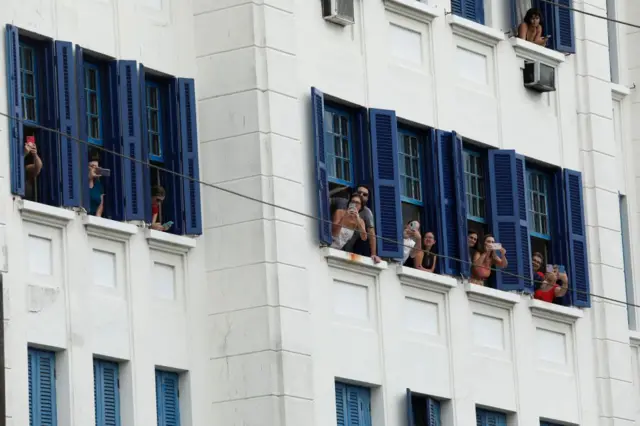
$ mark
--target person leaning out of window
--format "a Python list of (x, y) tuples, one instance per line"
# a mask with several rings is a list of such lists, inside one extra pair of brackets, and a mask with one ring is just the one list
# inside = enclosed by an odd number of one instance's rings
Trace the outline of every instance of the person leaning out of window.
[[(543, 282), (545, 282), (547, 278), (543, 270), (544, 260), (542, 253), (538, 252), (534, 252), (532, 256), (532, 265), (534, 284), (534, 298), (538, 299), (537, 295), (542, 286)], [(551, 266), (555, 272), (556, 271), (557, 280), (555, 281), (556, 287), (553, 287), (559, 289), (566, 288), (567, 290), (563, 291), (553, 291), (554, 297), (552, 297), (551, 301), (557, 304), (563, 305), (563, 298), (567, 292), (568, 289), (568, 276), (563, 267), (556, 265), (548, 265), (547, 268), (551, 269)], [(541, 298), (542, 297), (548, 298), (552, 292), (547, 288), (548, 293), (540, 293)], [(542, 298), (539, 300), (547, 300)]]
[(518, 37), (541, 46), (546, 46), (549, 37), (543, 35), (543, 28), (541, 22), (541, 13), (539, 9), (535, 8), (531, 8), (526, 13), (522, 23), (518, 26)]
[(25, 183), (25, 198), (32, 201), (36, 201), (36, 180), (42, 169), (43, 163), (38, 154), (34, 136), (27, 136), (24, 148)]
[(157, 185), (152, 187), (151, 194), (152, 195), (151, 200), (152, 217), (150, 227), (152, 229), (160, 231), (166, 231), (174, 224), (170, 222), (163, 224), (162, 221), (162, 204), (164, 201), (166, 194), (165, 190), (161, 185)]
[(103, 186), (100, 180), (101, 174), (101, 169), (99, 165), (99, 157), (95, 154), (90, 154), (88, 166), (89, 168), (88, 172), (89, 182), (89, 193), (90, 205), (89, 214), (99, 217), (102, 217), (104, 210), (104, 197), (105, 195)]
[[(549, 267), (542, 282), (536, 285), (536, 289), (534, 293), (534, 298), (540, 300), (552, 303), (554, 299), (563, 297), (568, 291), (568, 279), (567, 275), (564, 271), (560, 271), (558, 265), (549, 265)], [(559, 281), (561, 285), (558, 284)]]
[(474, 255), (470, 282), (474, 284), (483, 285), (484, 287), (485, 280), (489, 278), (491, 274), (491, 269), (494, 265), (500, 268), (506, 268), (508, 264), (506, 256), (506, 250), (496, 242), (492, 234), (486, 234), (483, 239), (481, 244), (479, 244)]
[(422, 269), (422, 255), (420, 225), (419, 221), (413, 220), (407, 223), (403, 231), (403, 258), (402, 262), (403, 266), (412, 267), (418, 269)]
[(334, 212), (332, 224), (332, 233), (333, 241), (330, 247), (337, 249), (343, 249), (353, 236), (358, 229), (361, 241), (367, 241), (367, 233), (364, 220), (360, 216), (360, 212), (363, 208), (365, 202), (360, 194), (353, 194), (349, 200), (346, 210), (339, 208)]

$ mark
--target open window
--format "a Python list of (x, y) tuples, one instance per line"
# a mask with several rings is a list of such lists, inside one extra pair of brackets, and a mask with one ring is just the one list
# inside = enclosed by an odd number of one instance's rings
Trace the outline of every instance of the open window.
[(511, 21), (514, 35), (517, 36), (517, 28), (523, 22), (528, 10), (532, 8), (537, 8), (541, 14), (541, 21), (543, 36), (550, 36), (548, 41), (546, 47), (557, 51), (570, 54), (575, 52), (575, 42), (573, 22), (572, 0), (557, 0), (553, 2), (548, 2), (544, 0), (510, 0), (511, 6)]

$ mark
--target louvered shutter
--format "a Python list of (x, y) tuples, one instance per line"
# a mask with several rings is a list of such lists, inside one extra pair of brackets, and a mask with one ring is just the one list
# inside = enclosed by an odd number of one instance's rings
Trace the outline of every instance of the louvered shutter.
[(141, 161), (143, 162), (142, 171), (142, 193), (140, 199), (144, 206), (144, 218), (145, 222), (150, 223), (152, 219), (151, 200), (151, 171), (149, 163), (149, 144), (148, 133), (147, 108), (146, 74), (144, 64), (139, 64), (139, 85), (141, 130)]
[[(84, 52), (82, 46), (76, 45), (75, 54), (77, 89), (78, 116), (77, 129), (78, 138), (84, 142), (88, 141), (88, 125), (86, 113), (86, 105), (84, 59)], [(79, 143), (79, 170), (81, 182), (80, 189), (81, 206), (88, 212), (90, 209), (90, 203), (89, 188), (86, 182), (88, 182), (88, 160), (89, 146), (85, 143)]]
[(29, 349), (28, 352), (29, 386), (29, 404), (30, 426), (55, 426), (57, 422), (56, 397), (55, 386), (55, 354), (52, 352)]
[[(58, 80), (56, 75), (57, 61), (56, 43), (52, 40), (44, 40), (36, 56), (37, 81), (40, 91), (37, 97), (38, 111), (38, 119), (37, 124), (54, 129), (60, 129), (58, 124), (59, 100), (57, 96), (58, 88)], [(50, 131), (37, 131), (38, 153), (44, 165), (37, 180), (36, 191), (37, 201), (53, 206), (63, 206), (63, 194), (61, 168), (61, 157), (62, 153), (58, 133)]]
[(364, 426), (361, 421), (360, 398), (359, 391), (358, 387), (354, 386), (347, 386), (346, 391), (346, 404), (348, 419), (347, 426)]
[[(119, 84), (118, 89), (118, 96), (120, 108), (120, 129), (122, 141), (122, 151), (125, 156), (122, 161), (124, 176), (125, 208), (125, 220), (144, 220), (144, 182), (142, 160), (142, 141), (141, 137), (139, 85), (137, 65), (135, 61), (124, 60), (118, 63)], [(139, 161), (128, 160), (128, 158), (133, 158)]]
[(479, 23), (484, 25), (484, 7), (483, 0), (451, 0), (452, 13), (456, 15)]
[(94, 387), (95, 393), (94, 398), (96, 402), (95, 408), (96, 412), (96, 426), (120, 426), (119, 390), (119, 385), (118, 381), (119, 371), (118, 364), (111, 362), (98, 360), (94, 360)]
[(13, 118), (8, 121), (9, 129), (11, 180), (11, 190), (14, 195), (25, 196), (25, 175), (23, 151), (24, 151), (23, 126), (22, 121), (23, 117), (21, 87), (20, 66), (19, 36), (17, 27), (7, 24), (6, 29), (7, 80), (7, 92), (9, 100), (9, 115)]
[[(432, 146), (433, 150), (433, 156), (436, 160), (438, 186), (435, 187), (436, 197), (437, 215), (437, 238), (440, 252), (445, 256), (441, 260), (443, 267), (442, 273), (450, 275), (457, 275), (463, 272), (468, 274), (469, 268), (468, 263), (469, 255), (466, 246), (466, 201), (462, 153), (462, 142), (455, 133), (437, 130), (435, 136), (435, 140)], [(462, 266), (457, 258), (463, 260)]]
[[(173, 221), (174, 225), (167, 231), (179, 235), (185, 233), (185, 220), (183, 213), (185, 204), (183, 179), (181, 175), (182, 169), (180, 135), (180, 110), (177, 102), (167, 102), (168, 112), (168, 120), (169, 128), (165, 133), (164, 154), (165, 166), (175, 173), (164, 173), (165, 180), (162, 182), (165, 186), (166, 192), (165, 200), (163, 206), (164, 221)], [(168, 85), (169, 99), (177, 100), (178, 84), (178, 80), (174, 78)]]
[(178, 82), (178, 96), (180, 123), (182, 174), (189, 178), (183, 178), (183, 187), (185, 222), (185, 234), (198, 235), (202, 234), (200, 182), (198, 155), (198, 141), (194, 79), (180, 78)]
[(455, 15), (463, 17), (463, 1), (465, 0), (451, 0), (451, 4), (452, 12)]
[[(559, 169), (553, 173), (552, 183), (552, 187), (550, 188), (551, 200), (548, 206), (552, 209), (549, 218), (551, 222), (551, 256), (547, 263), (569, 266), (568, 255), (568, 243), (566, 219), (566, 202), (564, 194), (564, 183), (563, 170)], [(562, 298), (554, 298), (554, 303), (560, 304), (566, 306), (571, 306), (571, 291), (568, 291)]]
[(518, 168), (515, 150), (490, 150), (489, 155), (489, 168), (492, 223), (492, 229), (496, 242), (501, 243), (506, 251), (508, 265), (505, 273), (499, 270), (496, 274), (497, 289), (508, 291), (516, 290), (523, 291), (525, 286), (523, 277), (525, 262), (530, 262), (530, 258), (523, 258), (522, 225), (520, 211), (521, 204), (519, 194), (520, 186), (525, 184), (518, 180)]
[(335, 398), (336, 414), (337, 426), (347, 426), (347, 415), (346, 408), (347, 404), (346, 399), (346, 385), (335, 382)]
[(376, 227), (376, 232), (380, 237), (377, 243), (377, 254), (382, 257), (391, 258), (403, 258), (402, 233), (402, 216), (400, 198), (400, 187), (398, 163), (397, 126), (395, 111), (375, 109), (369, 109), (371, 138), (375, 208), (374, 212)]
[(177, 373), (156, 371), (156, 398), (158, 426), (180, 426), (179, 401), (179, 377)]
[(590, 307), (590, 294), (589, 269), (587, 253), (585, 220), (584, 215), (583, 189), (581, 172), (565, 169), (564, 174), (566, 203), (567, 223), (567, 231), (569, 243), (569, 273), (570, 287), (572, 291), (572, 298), (574, 306), (585, 307)]
[(406, 390), (406, 402), (407, 422), (407, 426), (416, 426), (414, 416), (412, 402), (412, 393), (411, 391), (408, 387)]
[(558, 5), (554, 5), (554, 32), (553, 36), (555, 40), (555, 46), (557, 51), (567, 53), (575, 53), (575, 41), (573, 25), (573, 12), (570, 8), (572, 7), (572, 0), (557, 0)]
[(428, 426), (441, 426), (441, 417), (440, 402), (428, 396), (427, 401), (427, 412)]
[(522, 273), (521, 273), (524, 289), (527, 292), (532, 293), (534, 289), (534, 284), (532, 280), (531, 249), (529, 234), (529, 226), (527, 214), (527, 192), (525, 166), (525, 158), (521, 155), (516, 155), (516, 166), (518, 197), (518, 210), (520, 222), (519, 228), (521, 249), (519, 255), (522, 260)]
[(57, 108), (57, 125), (60, 132), (68, 136), (59, 135), (59, 151), (61, 179), (62, 205), (68, 207), (77, 207), (81, 206), (80, 175), (80, 165), (78, 156), (79, 152), (77, 143), (73, 138), (78, 138), (77, 119), (76, 83), (75, 68), (73, 60), (73, 47), (71, 42), (55, 41), (56, 54)]
[(358, 387), (359, 403), (359, 425), (366, 426), (371, 426), (371, 413), (370, 392), (370, 388)]
[(329, 201), (328, 178), (326, 160), (325, 134), (324, 127), (324, 94), (313, 86), (311, 89), (312, 121), (315, 156), (315, 167), (317, 204), (318, 218), (320, 219), (318, 223), (318, 237), (321, 244), (331, 245), (332, 241), (330, 205)]

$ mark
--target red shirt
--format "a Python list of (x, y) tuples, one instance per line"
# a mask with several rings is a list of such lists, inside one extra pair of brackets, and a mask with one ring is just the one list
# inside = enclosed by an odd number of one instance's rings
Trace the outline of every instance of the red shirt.
[(155, 215), (159, 213), (159, 204), (156, 202), (152, 202), (152, 215)]
[(552, 303), (555, 297), (555, 289), (560, 286), (556, 284), (554, 284), (550, 289), (546, 290), (536, 290), (534, 294), (534, 298), (540, 300), (546, 301), (547, 302)]

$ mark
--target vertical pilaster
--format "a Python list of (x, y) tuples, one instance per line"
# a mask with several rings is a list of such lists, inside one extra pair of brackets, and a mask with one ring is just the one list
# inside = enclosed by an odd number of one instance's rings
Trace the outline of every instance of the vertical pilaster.
[[(310, 346), (311, 327), (308, 309), (308, 279), (304, 261), (306, 236), (302, 217), (211, 188), (205, 188), (202, 196), (205, 227), (207, 283), (210, 292), (209, 333), (210, 381), (214, 383), (210, 401), (212, 408), (211, 422), (228, 425), (255, 424), (280, 426), (312, 423), (312, 362)], [(221, 187), (265, 201), (297, 210), (303, 209), (301, 130), (296, 119), (302, 99), (298, 99), (294, 5), (293, 0), (278, 0), (249, 2), (237, 1), (200, 1), (194, 10), (198, 74), (198, 102), (202, 178)]]

